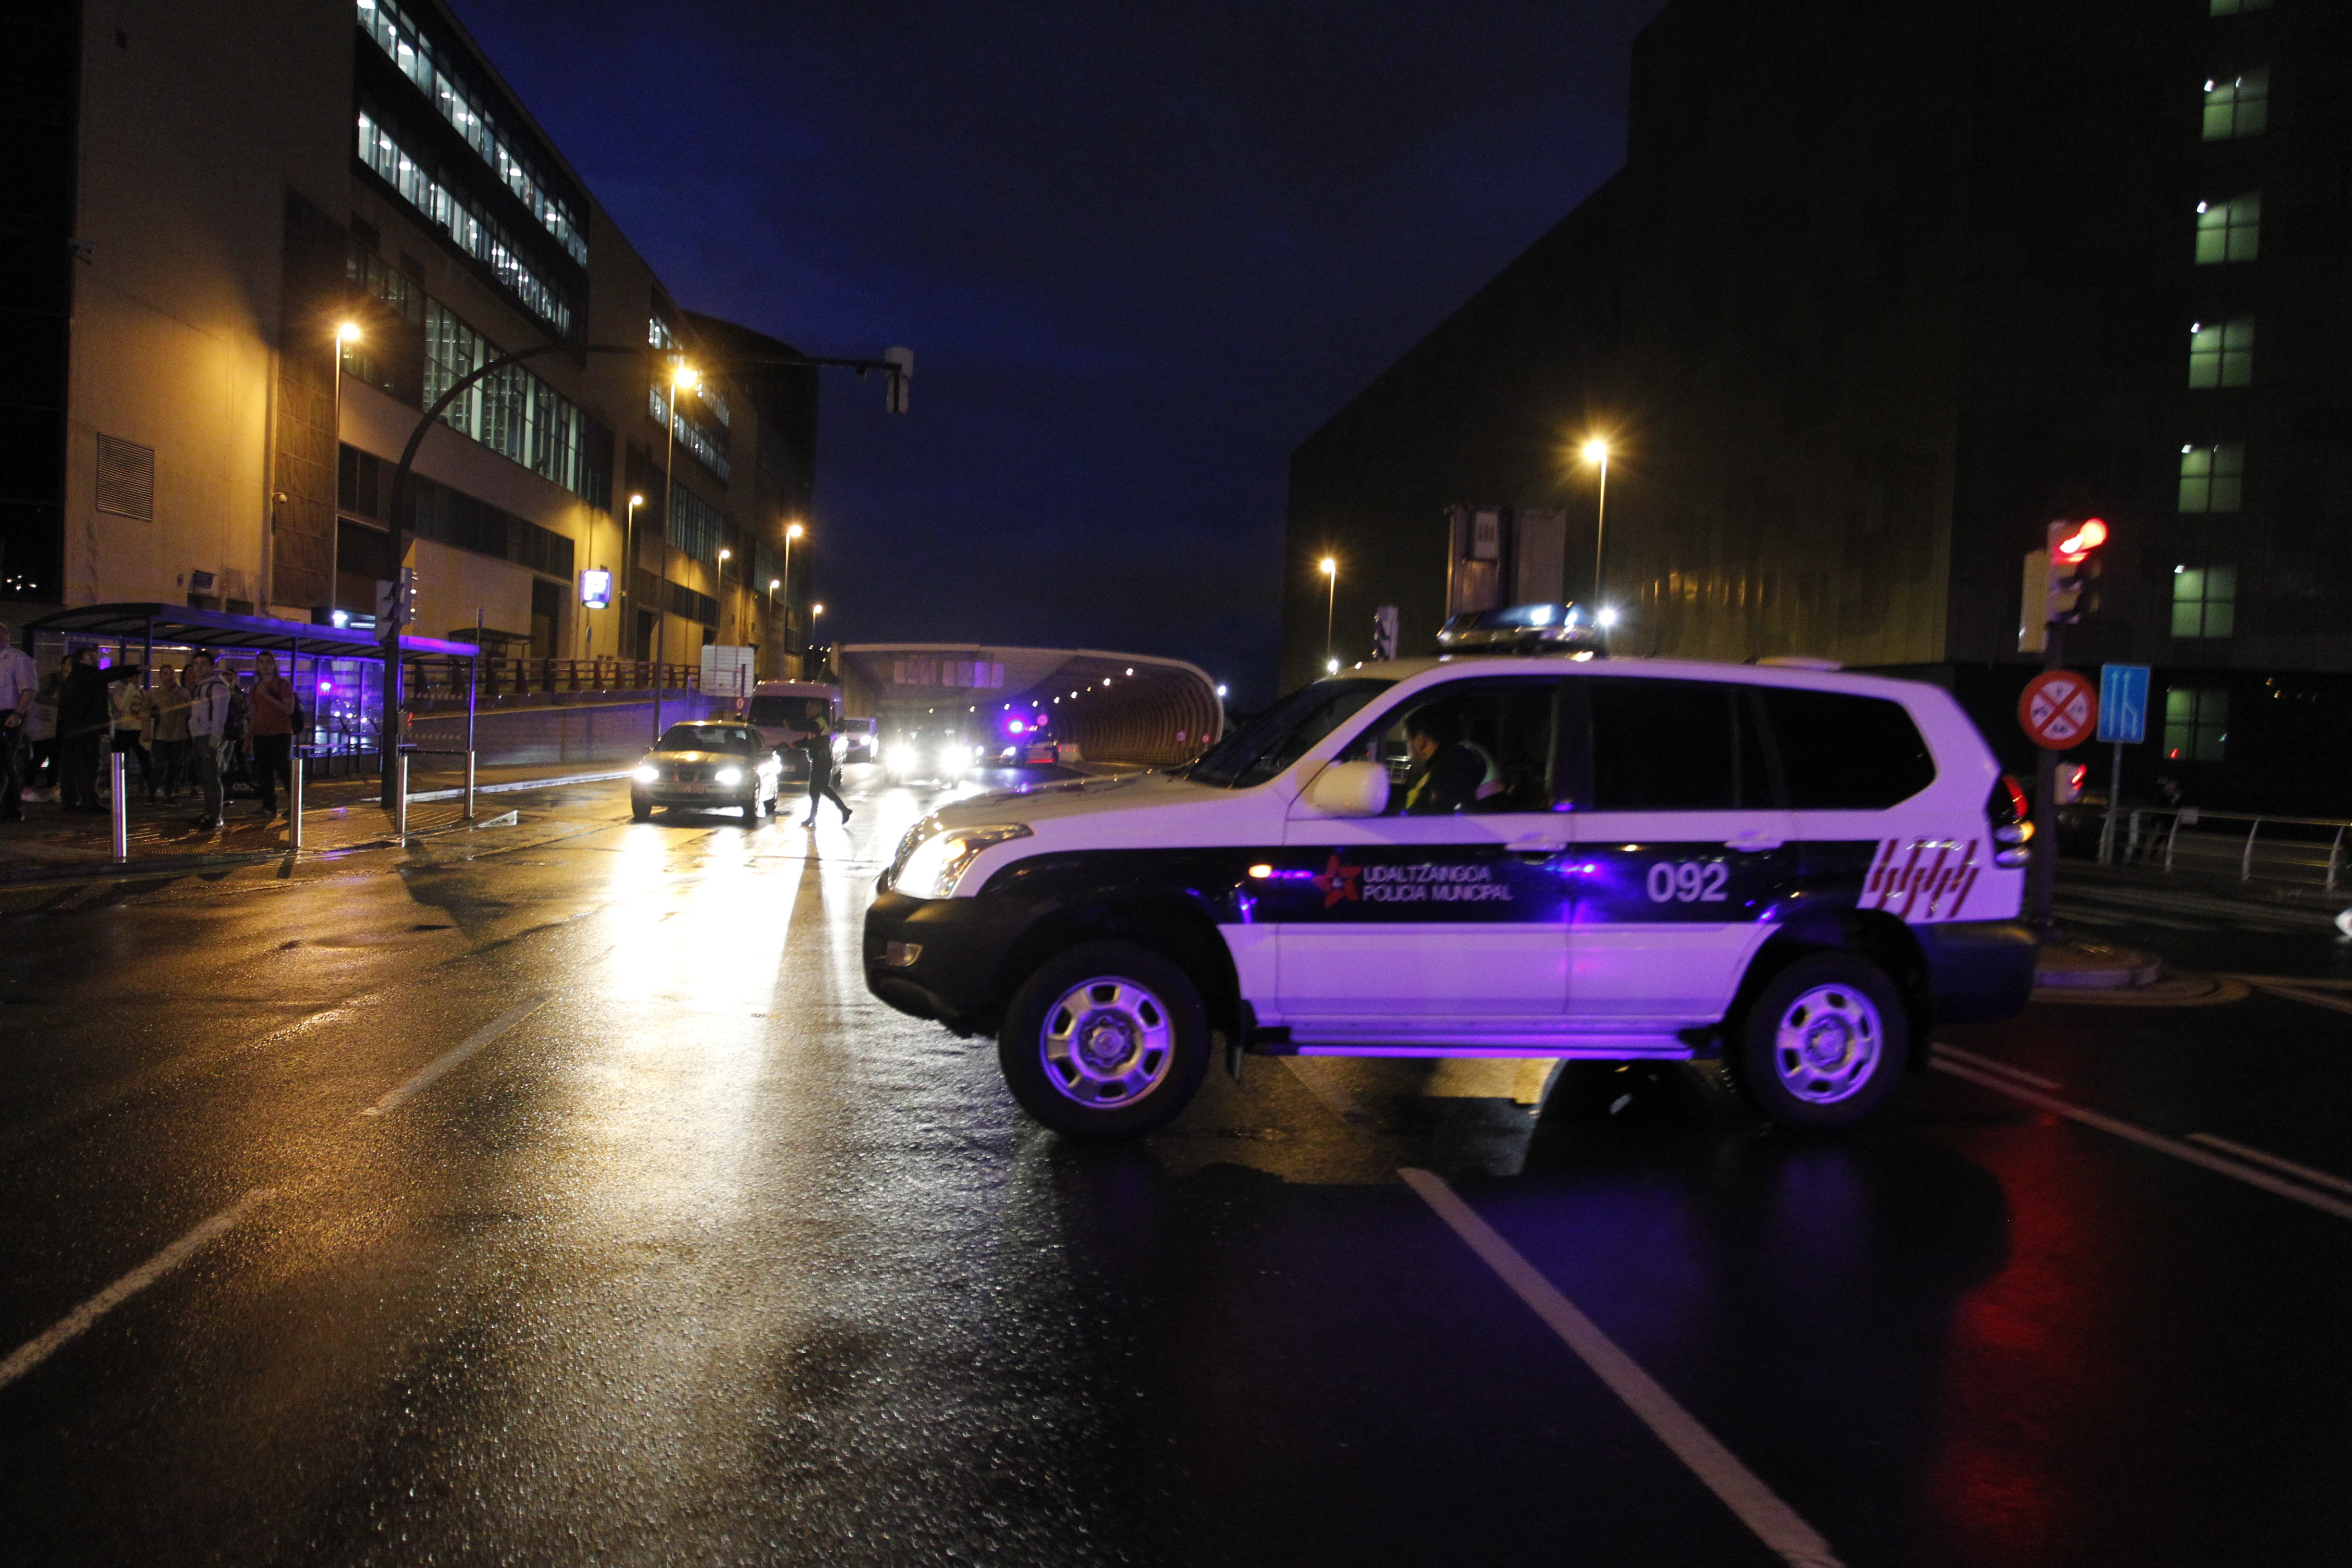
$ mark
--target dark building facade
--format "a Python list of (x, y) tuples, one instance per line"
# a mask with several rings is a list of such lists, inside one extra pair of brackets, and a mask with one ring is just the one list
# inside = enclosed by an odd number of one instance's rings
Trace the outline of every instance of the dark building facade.
[[(440, 0), (263, 0), (225, 8), (124, 0), (41, 7), (11, 58), (0, 226), (11, 352), (0, 388), (0, 596), (20, 615), (90, 603), (162, 600), (289, 619), (373, 611), (377, 583), (391, 576), (386, 481), (422, 411), (465, 375), (505, 352), (549, 349), (462, 394), (422, 445), (416, 533), (403, 560), (417, 571), (420, 630), (470, 637), (478, 613), (499, 647), (553, 658), (662, 656), (689, 663), (712, 641), (761, 647), (764, 669), (787, 669), (788, 626), (811, 588), (806, 548), (783, 570), (786, 530), (812, 527), (815, 374), (777, 340), (682, 310)], [(610, 570), (623, 595), (602, 610), (583, 605), (580, 572)], [(674, 357), (701, 373), (700, 386), (670, 403), (666, 365)]]
[[(1405, 650), (1425, 648), (1447, 607), (1451, 507), (1569, 516), (1563, 595), (1615, 605), (1627, 651), (1735, 659), (1801, 652), (1936, 679), (1958, 689), (1998, 745), (2022, 760), (2007, 708), (2036, 657), (2019, 653), (2021, 563), (2053, 519), (2101, 515), (2114, 529), (2096, 619), (2070, 634), (2068, 662), (2155, 665), (2160, 710), (2130, 766), (2142, 783), (2167, 770), (2210, 801), (2352, 812), (2352, 713), (2342, 699), (2352, 650), (2352, 8), (2315, 0), (2099, 0), (1886, 6), (1822, 0), (1676, 0), (1638, 40), (1625, 167), (1300, 447), (1292, 460), (1284, 678), (1307, 679), (1323, 662), (1324, 554), (1339, 558), (1341, 652), (1360, 656), (1374, 605), (1398, 605)], [(1612, 441), (1601, 586), (1593, 584), (1595, 478), (1575, 451), (1592, 434)], [(2281, 770), (2267, 740), (2291, 709), (2305, 742)]]

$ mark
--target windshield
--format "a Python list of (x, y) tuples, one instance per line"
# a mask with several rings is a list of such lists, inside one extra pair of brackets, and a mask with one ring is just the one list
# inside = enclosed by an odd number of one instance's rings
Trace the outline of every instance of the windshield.
[(1263, 783), (1282, 772), (1311, 747), (1393, 684), (1383, 678), (1322, 680), (1294, 692), (1259, 717), (1218, 742), (1181, 774), (1192, 781), (1217, 787), (1242, 788)]
[(756, 731), (734, 725), (678, 724), (667, 729), (655, 749), (663, 752), (756, 752), (764, 748)]
[(813, 713), (829, 713), (831, 705), (827, 699), (803, 696), (774, 695), (755, 695), (750, 701), (747, 717), (751, 722), (761, 725), (805, 731), (811, 728), (810, 718)]

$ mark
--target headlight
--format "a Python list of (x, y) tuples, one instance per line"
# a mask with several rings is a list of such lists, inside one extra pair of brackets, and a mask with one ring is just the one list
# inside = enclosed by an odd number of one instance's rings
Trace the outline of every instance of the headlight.
[(952, 896), (961, 876), (980, 852), (997, 844), (1032, 836), (1032, 829), (1025, 825), (1003, 825), (944, 830), (929, 833), (901, 856), (899, 865), (894, 868), (891, 889), (919, 899), (940, 899)]
[(650, 764), (637, 766), (631, 774), (634, 781), (643, 784), (650, 784), (656, 782), (659, 776), (658, 770)]
[(892, 771), (904, 773), (913, 771), (918, 763), (918, 755), (912, 748), (901, 745), (892, 747), (887, 753), (887, 765)]
[(744, 775), (740, 768), (731, 766), (719, 768), (713, 776), (716, 783), (723, 786), (731, 786), (739, 784), (742, 782)]

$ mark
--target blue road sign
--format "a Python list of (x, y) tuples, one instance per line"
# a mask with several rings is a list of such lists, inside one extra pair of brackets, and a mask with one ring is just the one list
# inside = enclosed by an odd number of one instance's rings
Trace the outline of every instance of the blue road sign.
[(2106, 664), (2101, 668), (2100, 701), (2096, 740), (2102, 742), (2140, 743), (2146, 739), (2146, 715), (2150, 685), (2149, 666)]

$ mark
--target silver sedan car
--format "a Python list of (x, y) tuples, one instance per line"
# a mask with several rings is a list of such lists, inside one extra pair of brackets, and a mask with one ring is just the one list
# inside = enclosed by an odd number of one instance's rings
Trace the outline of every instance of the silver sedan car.
[(782, 763), (756, 728), (739, 721), (709, 720), (670, 725), (632, 772), (631, 801), (635, 820), (648, 820), (657, 806), (680, 806), (740, 810), (746, 823), (757, 822), (763, 808), (770, 816), (777, 812)]

